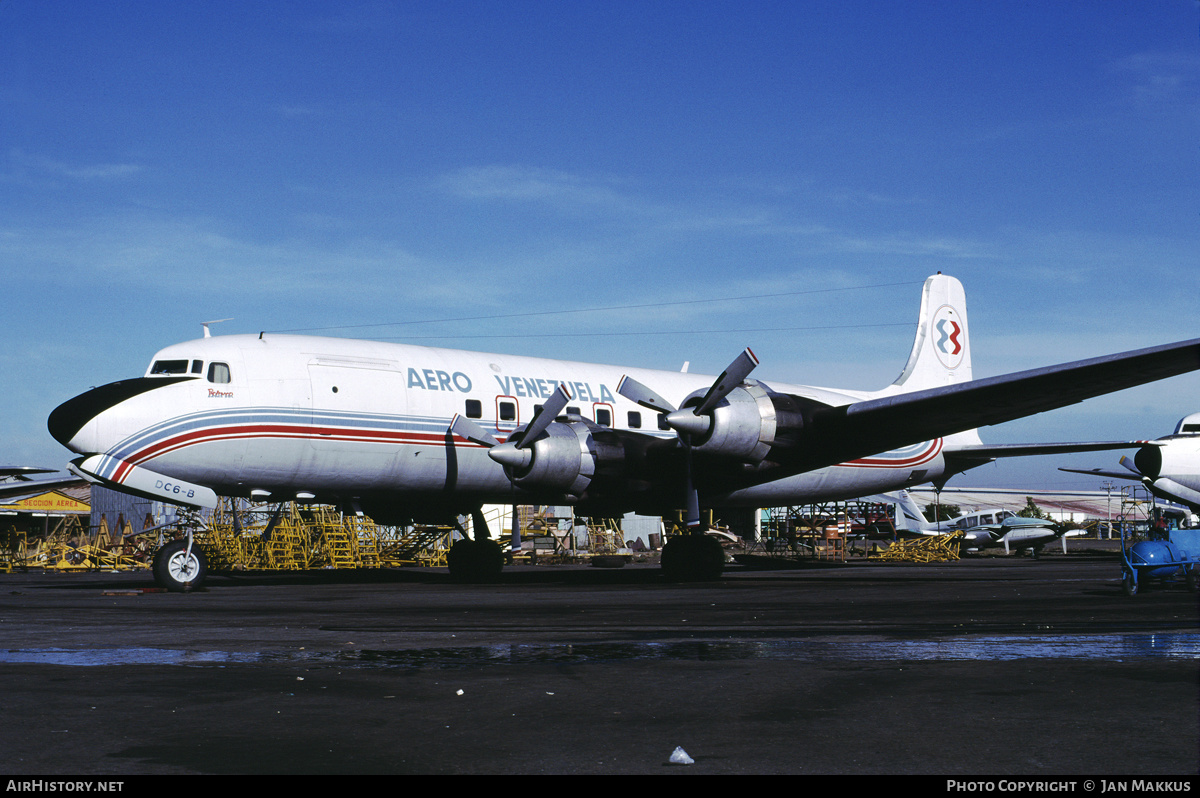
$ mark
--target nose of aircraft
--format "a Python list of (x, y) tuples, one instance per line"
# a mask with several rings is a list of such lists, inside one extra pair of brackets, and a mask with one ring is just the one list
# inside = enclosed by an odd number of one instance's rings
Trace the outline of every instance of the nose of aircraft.
[(48, 417), (47, 426), (51, 435), (66, 448), (79, 452), (84, 451), (72, 443), (79, 432), (100, 410), (90, 398), (91, 391), (73, 398), (55, 408)]
[(1144, 446), (1134, 455), (1134, 464), (1140, 473), (1152, 479), (1157, 479), (1161, 475), (1163, 461), (1162, 450), (1157, 446)]
[(103, 452), (106, 447), (99, 439), (98, 425), (94, 423), (104, 412), (134, 396), (176, 381), (169, 378), (148, 378), (144, 377), (116, 382), (94, 388), (63, 403), (53, 410), (48, 418), (47, 424), (50, 434), (68, 449), (82, 454)]

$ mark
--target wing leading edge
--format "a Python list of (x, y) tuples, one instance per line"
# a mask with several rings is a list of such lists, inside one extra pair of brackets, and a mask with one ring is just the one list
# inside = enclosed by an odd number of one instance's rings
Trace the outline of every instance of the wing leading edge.
[[(813, 408), (806, 417), (803, 447), (783, 467), (791, 473), (827, 466), (917, 443), (1056, 409), (1094, 397), (1200, 369), (1200, 339), (1175, 343), (863, 401), (842, 406)], [(986, 459), (1001, 455), (1002, 447), (963, 447), (964, 457)], [(1010, 449), (1009, 455), (1048, 453), (1045, 444), (1042, 451)], [(1101, 448), (1125, 448), (1129, 443), (1111, 442)], [(1049, 446), (1094, 446), (1098, 444), (1065, 444)]]

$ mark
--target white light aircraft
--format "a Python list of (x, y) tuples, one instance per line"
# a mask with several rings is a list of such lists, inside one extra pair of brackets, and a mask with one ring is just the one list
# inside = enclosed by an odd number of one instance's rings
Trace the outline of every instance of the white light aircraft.
[(1068, 530), (1062, 525), (1047, 519), (1028, 518), (1011, 515), (989, 524), (981, 524), (963, 529), (963, 544), (967, 551), (1003, 546), (1007, 555), (1014, 551), (1030, 550), (1035, 559), (1047, 543), (1061, 539), (1063, 554), (1067, 553), (1066, 538), (1085, 534), (1084, 530)]
[[(451, 519), (491, 503), (574, 505), (582, 515), (670, 515), (683, 508), (690, 528), (699, 527), (700, 508), (760, 508), (857, 497), (930, 482), (942, 484), (954, 474), (1003, 456), (1128, 447), (1128, 442), (985, 446), (975, 430), (1200, 368), (1200, 339), (978, 380), (973, 379), (965, 297), (960, 281), (938, 273), (925, 282), (914, 348), (897, 381), (879, 391), (838, 390), (747, 379), (759, 362), (748, 348), (719, 377), (346, 339), (271, 334), (212, 336), (168, 347), (155, 354), (145, 375), (92, 389), (56, 407), (47, 421), (51, 435), (79, 456), (72, 469), (111, 488), (180, 504), (211, 508), (220, 496), (336, 504), (360, 509), (383, 524)], [(718, 575), (724, 556), (705, 535), (674, 536), (663, 551), (663, 572), (691, 579)], [(479, 523), (475, 540), (458, 541), (450, 553), (451, 572), (473, 576), (498, 572), (503, 554)], [(190, 545), (169, 551), (176, 580), (198, 579), (203, 562)]]
[(960, 532), (964, 550), (973, 551), (1003, 546), (1006, 552), (1029, 550), (1036, 559), (1046, 544), (1061, 539), (1064, 554), (1068, 553), (1065, 538), (1084, 535), (1084, 530), (1070, 530), (1052, 520), (1021, 517), (1010, 511), (999, 508), (972, 511), (941, 522), (926, 521), (916, 502), (906, 490), (884, 496), (896, 502), (904, 515), (907, 533), (927, 536), (944, 535)]
[(1123, 456), (1119, 462), (1127, 470), (1085, 469), (1059, 468), (1064, 471), (1118, 479), (1136, 480), (1142, 482), (1150, 492), (1159, 498), (1185, 505), (1200, 513), (1200, 412), (1182, 418), (1172, 434), (1150, 441), (1143, 441), (1133, 457)]

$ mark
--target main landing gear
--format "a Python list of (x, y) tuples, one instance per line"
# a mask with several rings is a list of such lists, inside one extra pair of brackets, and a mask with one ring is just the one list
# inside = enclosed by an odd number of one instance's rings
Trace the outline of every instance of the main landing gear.
[(452, 577), (457, 581), (477, 583), (491, 581), (499, 577), (503, 568), (505, 556), (501, 546), (491, 539), (475, 540), (463, 539), (454, 542), (447, 554), (447, 566)]
[(718, 579), (723, 570), (725, 561), (724, 550), (716, 539), (702, 533), (689, 533), (670, 537), (664, 545), (661, 557), (661, 566), (663, 574), (669, 581), (712, 581)]
[(452, 577), (457, 581), (475, 583), (493, 581), (499, 577), (505, 563), (505, 554), (500, 544), (489, 538), (488, 526), (481, 510), (474, 510), (472, 514), (472, 539), (465, 538), (465, 532), (460, 525), (464, 538), (454, 542), (447, 554), (447, 566)]

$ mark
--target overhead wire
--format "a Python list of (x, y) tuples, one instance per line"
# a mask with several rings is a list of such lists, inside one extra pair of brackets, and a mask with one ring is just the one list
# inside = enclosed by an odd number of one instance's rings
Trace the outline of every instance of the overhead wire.
[(870, 328), (897, 327), (915, 327), (917, 322), (886, 323), (853, 325), (842, 324), (799, 327), (772, 327), (728, 329), (678, 330), (652, 331), (622, 331), (574, 333), (566, 332), (536, 333), (447, 334), (441, 335), (396, 336), (386, 337), (374, 336), (373, 340), (491, 339), (500, 338), (552, 338), (585, 337), (650, 336), (752, 333), (765, 332), (812, 331), (836, 329), (840, 330)]
[[(546, 316), (636, 310), (776, 298), (913, 285), (924, 281), (903, 281), (893, 283), (852, 286), (740, 296), (605, 306), (590, 308), (560, 309), (449, 318), (412, 319), (400, 321), (273, 330), (263, 331), (277, 334), (325, 332), (336, 330), (359, 330), (384, 327), (541, 317)], [(726, 333), (804, 331), (874, 327), (913, 326), (907, 323), (880, 323), (882, 324), (756, 328), (725, 330), (708, 329), (695, 331), (620, 331), (616, 332), (489, 334), (465, 335), (457, 334), (405, 336), (371, 336), (380, 340), (417, 340), (440, 339), (571, 337), (598, 337), (632, 335), (684, 335)]]

